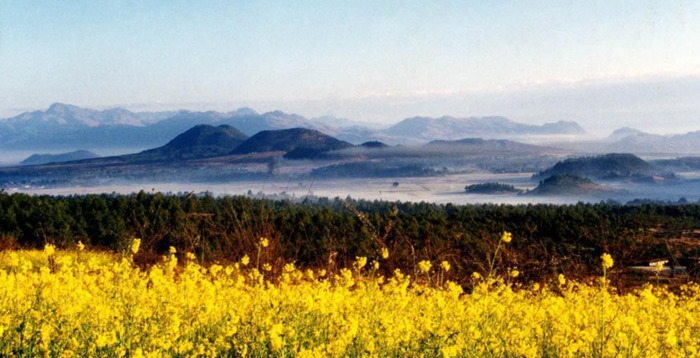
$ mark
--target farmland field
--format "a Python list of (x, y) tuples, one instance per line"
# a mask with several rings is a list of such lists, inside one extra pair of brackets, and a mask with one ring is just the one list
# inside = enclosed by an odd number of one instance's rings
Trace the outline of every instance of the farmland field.
[[(598, 279), (587, 283), (572, 282), (562, 275), (548, 283), (514, 283), (518, 268), (506, 267), (499, 276), (493, 270), (473, 273), (470, 284), (460, 285), (449, 281), (450, 262), (421, 261), (411, 272), (397, 271), (385, 278), (377, 270), (392, 253), (383, 249), (374, 257), (360, 257), (348, 268), (299, 269), (291, 262), (272, 261), (267, 251), (271, 242), (261, 237), (256, 251), (231, 264), (199, 265), (195, 255), (171, 249), (158, 264), (141, 268), (133, 263), (140, 253), (137, 239), (126, 252), (119, 254), (92, 251), (80, 243), (73, 249), (56, 251), (50, 244), (42, 250), (3, 251), (0, 255), (0, 356), (45, 357), (318, 357), (363, 356), (402, 357), (695, 357), (700, 350), (700, 286), (689, 284), (674, 292), (650, 284), (621, 295), (607, 284), (606, 271), (613, 269), (613, 258), (603, 255)], [(510, 245), (510, 236), (504, 235), (498, 247)]]

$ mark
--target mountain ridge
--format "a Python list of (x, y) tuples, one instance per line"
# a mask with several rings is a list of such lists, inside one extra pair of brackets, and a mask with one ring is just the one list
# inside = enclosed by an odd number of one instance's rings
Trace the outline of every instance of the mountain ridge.
[[(574, 122), (563, 122), (547, 123), (540, 126), (518, 123), (503, 117), (471, 117), (464, 119), (446, 116), (436, 119), (428, 117), (414, 117), (405, 119), (386, 129), (373, 129), (348, 120), (328, 116), (309, 119), (300, 115), (276, 110), (261, 114), (247, 107), (228, 112), (207, 111), (201, 112), (191, 111), (133, 112), (123, 108), (100, 110), (89, 109), (55, 102), (47, 110), (26, 112), (13, 117), (0, 120), (0, 149), (29, 149), (33, 150), (48, 149), (71, 149), (77, 141), (88, 149), (127, 148), (150, 148), (163, 145), (174, 137), (197, 124), (220, 125), (224, 124), (232, 126), (249, 136), (264, 130), (290, 129), (300, 127), (322, 131), (343, 140), (358, 144), (369, 141), (380, 141), (390, 144), (419, 144), (438, 139), (454, 139), (478, 136), (489, 137), (581, 132), (582, 128)], [(428, 123), (411, 126), (411, 121)]]

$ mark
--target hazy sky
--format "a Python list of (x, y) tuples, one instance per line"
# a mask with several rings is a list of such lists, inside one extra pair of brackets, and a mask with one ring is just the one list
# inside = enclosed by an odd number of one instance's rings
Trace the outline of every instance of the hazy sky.
[(0, 117), (10, 116), (26, 110), (43, 109), (55, 101), (97, 108), (120, 106), (138, 110), (186, 108), (228, 110), (247, 105), (259, 111), (278, 109), (311, 117), (327, 114), (363, 121), (391, 123), (412, 115), (453, 116), (505, 115), (515, 120), (534, 123), (557, 120), (576, 120), (590, 131), (604, 131), (626, 125), (657, 132), (700, 130), (700, 1), (341, 1), (52, 1), (0, 0)]

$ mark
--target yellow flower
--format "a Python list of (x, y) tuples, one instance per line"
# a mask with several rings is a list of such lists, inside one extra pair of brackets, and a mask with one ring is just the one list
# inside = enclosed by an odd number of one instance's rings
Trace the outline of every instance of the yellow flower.
[(132, 240), (131, 250), (132, 254), (136, 254), (139, 250), (141, 244), (141, 240), (136, 238)]
[(362, 269), (367, 263), (367, 258), (365, 257), (356, 257), (355, 266), (358, 269)]
[(195, 260), (196, 258), (195, 254), (191, 252), (187, 252), (185, 256), (188, 260)]
[(513, 278), (517, 278), (519, 275), (519, 271), (516, 269), (512, 269), (510, 272), (510, 276)]
[(511, 242), (512, 238), (512, 234), (510, 232), (504, 231), (501, 237), (501, 241), (507, 243)]
[(450, 270), (451, 266), (448, 261), (442, 261), (440, 265), (442, 269), (446, 272), (448, 272)]
[(475, 280), (477, 280), (481, 279), (482, 276), (477, 272), (473, 272), (472, 274), (472, 278)]
[(264, 248), (268, 247), (269, 246), (269, 242), (268, 238), (264, 237), (261, 237), (260, 240), (260, 245)]
[(562, 286), (566, 284), (566, 279), (564, 275), (563, 274), (559, 274), (558, 277), (558, 282), (560, 286)]
[(381, 255), (382, 259), (387, 259), (389, 256), (389, 252), (388, 248), (384, 247), (381, 250)]
[(44, 248), (44, 253), (48, 256), (53, 256), (55, 253), (55, 246), (51, 244), (46, 244)]
[(77, 244), (77, 248), (79, 251), (83, 251), (85, 247), (85, 245), (80, 241), (79, 240)]
[(656, 272), (658, 272), (662, 271), (664, 266), (662, 262), (661, 263), (660, 261), (655, 264), (655, 268)]
[(268, 263), (264, 263), (262, 267), (264, 271), (268, 272), (272, 270), (272, 266)]
[(282, 324), (277, 323), (272, 326), (269, 331), (270, 341), (271, 348), (275, 351), (280, 350), (284, 344), (283, 337), (282, 339), (283, 328)]
[(378, 269), (380, 265), (379, 262), (375, 261), (373, 263), (373, 269), (376, 270)]
[(431, 262), (427, 260), (423, 260), (418, 263), (418, 267), (421, 272), (426, 273), (427, 273), (431, 270), (432, 266)]
[(248, 255), (245, 255), (241, 260), (241, 264), (245, 266), (246, 266), (250, 263), (250, 259)]
[(177, 251), (175, 247), (171, 246), (169, 248), (169, 253), (172, 255), (176, 253)]
[(606, 269), (608, 269), (612, 267), (614, 263), (613, 258), (608, 253), (604, 253), (601, 257), (603, 267)]

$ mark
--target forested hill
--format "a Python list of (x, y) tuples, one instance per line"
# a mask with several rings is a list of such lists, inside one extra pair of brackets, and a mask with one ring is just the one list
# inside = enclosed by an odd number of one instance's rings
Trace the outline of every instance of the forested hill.
[(229, 153), (246, 140), (248, 136), (233, 127), (226, 125), (215, 126), (205, 125), (197, 125), (174, 138), (164, 146), (144, 151), (127, 157), (139, 160), (160, 161), (174, 159), (180, 159), (201, 158), (225, 155)]
[(599, 255), (604, 252), (612, 253), (618, 266), (644, 263), (651, 258), (674, 256), (699, 256), (698, 246), (682, 246), (699, 240), (694, 230), (700, 226), (700, 205), (651, 205), (629, 206), (601, 204), (555, 205), (476, 205), (466, 206), (323, 199), (299, 203), (253, 199), (245, 197), (215, 197), (184, 194), (179, 196), (141, 193), (127, 196), (111, 195), (94, 195), (67, 197), (33, 196), (0, 192), (0, 247), (41, 247), (47, 243), (54, 243), (59, 247), (73, 247), (80, 240), (87, 245), (125, 252), (134, 237), (141, 238), (145, 253), (139, 260), (158, 260), (170, 245), (176, 247), (179, 253), (194, 252), (203, 260), (225, 262), (255, 251), (260, 237), (269, 237), (273, 243), (270, 250), (284, 262), (296, 262), (298, 266), (326, 267), (330, 258), (341, 267), (348, 267), (358, 256), (377, 257), (380, 248), (387, 247), (392, 254), (380, 269), (388, 273), (397, 267), (410, 272), (420, 260), (448, 261), (455, 267), (451, 273), (456, 278), (467, 278), (473, 271), (483, 271), (502, 231), (513, 232), (513, 241), (504, 249), (499, 267), (517, 267), (525, 280), (552, 277), (564, 272), (568, 277), (599, 275)]
[(645, 177), (657, 175), (661, 175), (661, 171), (640, 158), (632, 154), (622, 153), (611, 153), (598, 156), (571, 158), (557, 163), (551, 168), (539, 173), (538, 176), (544, 178), (554, 175), (572, 175), (600, 179), (615, 179), (637, 177)]
[(352, 147), (352, 144), (337, 139), (315, 130), (300, 128), (293, 128), (291, 129), (262, 131), (254, 135), (247, 140), (232, 151), (232, 154), (242, 154), (257, 153), (273, 151), (280, 151), (289, 152), (300, 148), (317, 151), (337, 150)]

